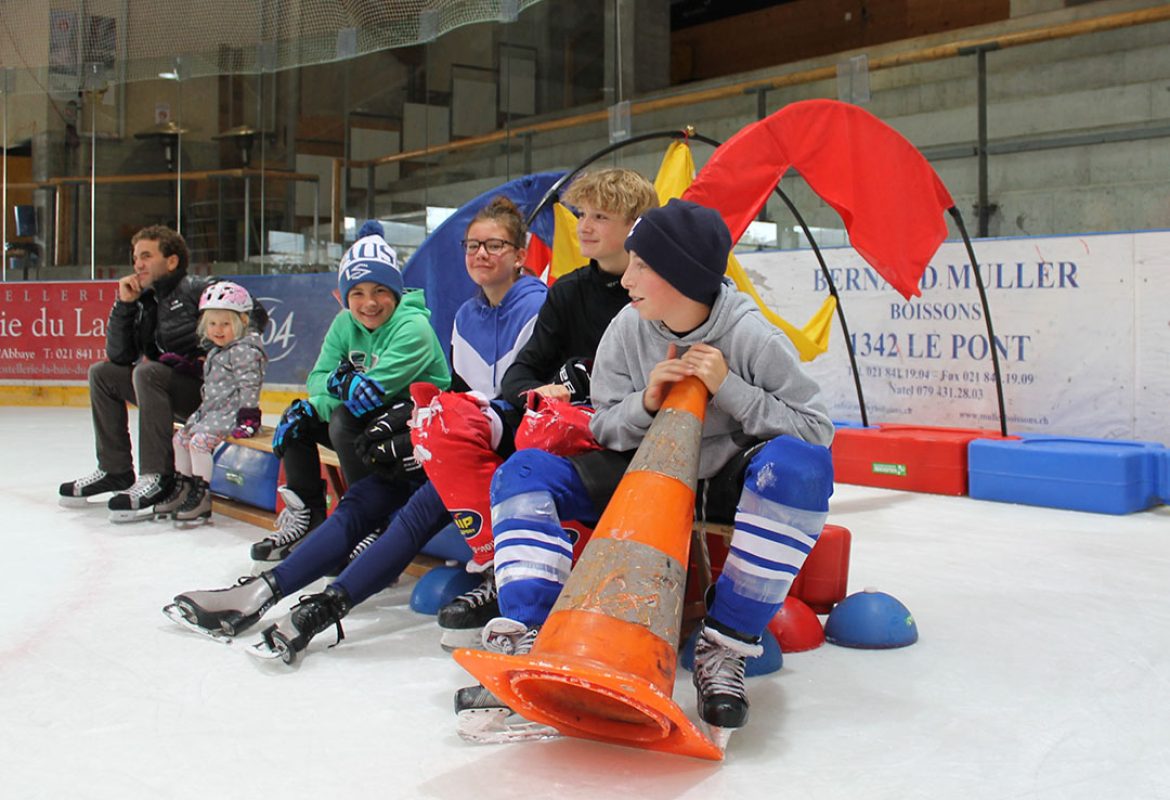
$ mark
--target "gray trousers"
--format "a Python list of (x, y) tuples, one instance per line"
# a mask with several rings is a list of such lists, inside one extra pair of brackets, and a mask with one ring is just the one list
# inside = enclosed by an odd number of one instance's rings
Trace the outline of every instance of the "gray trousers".
[(98, 467), (108, 473), (133, 472), (134, 466), (131, 448), (127, 402), (136, 405), (139, 410), (138, 438), (140, 474), (171, 474), (174, 470), (172, 445), (173, 425), (176, 418), (185, 419), (201, 404), (202, 379), (180, 374), (164, 364), (144, 360), (133, 366), (124, 366), (105, 361), (91, 365), (88, 376)]

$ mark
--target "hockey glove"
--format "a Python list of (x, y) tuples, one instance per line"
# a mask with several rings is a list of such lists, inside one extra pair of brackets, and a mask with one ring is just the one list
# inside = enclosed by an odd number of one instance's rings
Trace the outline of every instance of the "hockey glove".
[(411, 401), (400, 401), (378, 414), (354, 442), (355, 450), (364, 463), (386, 478), (393, 480), (411, 476), (422, 468), (414, 458), (408, 424), (415, 408)]
[(282, 415), (273, 435), (272, 446), (273, 453), (279, 458), (283, 457), (288, 443), (304, 434), (310, 424), (317, 419), (313, 406), (306, 399), (297, 399), (291, 404)]
[(385, 390), (377, 381), (356, 370), (350, 362), (344, 360), (327, 380), (327, 391), (342, 401), (351, 414), (359, 418), (381, 407), (385, 397)]
[(166, 352), (159, 355), (158, 362), (170, 367), (177, 373), (190, 377), (201, 378), (203, 375), (203, 363), (198, 360), (191, 359), (175, 352)]
[(556, 382), (564, 386), (570, 393), (570, 403), (590, 403), (590, 380), (591, 360), (582, 358), (574, 357), (565, 362), (558, 371), (556, 378)]
[(255, 435), (261, 426), (261, 412), (259, 408), (241, 408), (237, 413), (236, 424), (231, 432), (231, 436), (238, 439), (243, 438), (249, 438)]

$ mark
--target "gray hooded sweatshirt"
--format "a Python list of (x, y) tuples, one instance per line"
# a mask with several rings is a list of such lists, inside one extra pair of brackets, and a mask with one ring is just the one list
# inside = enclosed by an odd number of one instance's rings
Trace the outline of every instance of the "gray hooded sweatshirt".
[(834, 430), (816, 383), (802, 370), (797, 355), (786, 335), (767, 321), (752, 299), (725, 284), (714, 302), (709, 317), (700, 327), (680, 337), (658, 321), (643, 321), (635, 308), (626, 305), (611, 322), (598, 346), (591, 377), (592, 398), (596, 411), (590, 427), (599, 444), (615, 451), (637, 449), (654, 419), (642, 405), (642, 395), (652, 368), (666, 357), (668, 344), (677, 344), (680, 357), (691, 344), (706, 343), (722, 352), (730, 372), (709, 403), (703, 428), (698, 478), (710, 478), (738, 452), (754, 444), (787, 434), (814, 444), (829, 446)]

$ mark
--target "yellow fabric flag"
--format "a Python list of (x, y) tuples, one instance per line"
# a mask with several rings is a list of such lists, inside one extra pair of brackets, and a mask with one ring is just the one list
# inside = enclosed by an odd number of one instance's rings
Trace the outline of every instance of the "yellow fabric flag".
[(550, 271), (550, 280), (554, 280), (576, 269), (584, 264), (585, 260), (581, 253), (577, 232), (577, 221), (575, 215), (566, 207), (559, 202), (554, 205), (554, 235)]
[(695, 168), (691, 149), (684, 141), (676, 140), (671, 143), (663, 157), (654, 185), (661, 205), (665, 205), (671, 199), (681, 197), (694, 180)]

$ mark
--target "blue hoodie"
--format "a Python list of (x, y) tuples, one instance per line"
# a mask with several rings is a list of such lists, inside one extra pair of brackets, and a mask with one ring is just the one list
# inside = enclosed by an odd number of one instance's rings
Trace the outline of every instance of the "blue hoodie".
[(498, 306), (489, 305), (483, 293), (479, 292), (460, 306), (455, 315), (452, 337), (452, 369), (471, 389), (491, 398), (498, 396), (503, 375), (531, 335), (548, 290), (542, 282), (530, 276), (522, 276), (509, 290)]

